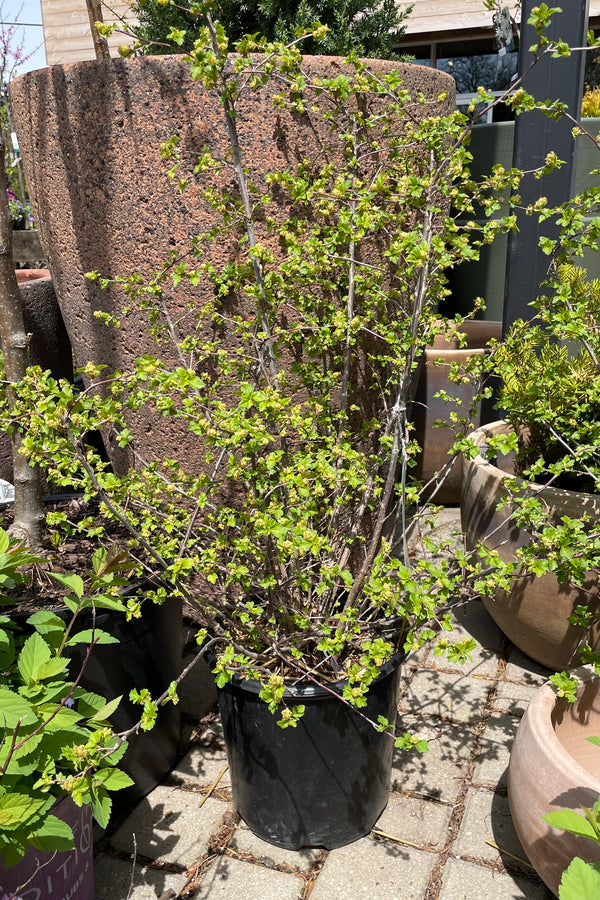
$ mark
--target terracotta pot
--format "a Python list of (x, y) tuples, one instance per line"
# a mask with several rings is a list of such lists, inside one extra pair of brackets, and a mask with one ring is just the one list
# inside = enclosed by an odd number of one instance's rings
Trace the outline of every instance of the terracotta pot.
[[(11, 103), (36, 219), (78, 365), (93, 361), (125, 370), (143, 353), (158, 353), (169, 363), (178, 363), (175, 353), (152, 342), (145, 313), (130, 314), (118, 330), (108, 328), (94, 314), (104, 311), (120, 318), (128, 301), (119, 285), (104, 291), (83, 276), (92, 269), (110, 277), (140, 272), (145, 278), (161, 269), (172, 253), (189, 252), (191, 235), (208, 231), (220, 218), (203, 194), (207, 181), (192, 181), (183, 195), (167, 177), (168, 166), (160, 155), (161, 143), (178, 134), (182, 174), (190, 172), (205, 144), (218, 159), (228, 151), (222, 110), (214, 94), (190, 78), (189, 67), (180, 56), (152, 57), (128, 60), (89, 61), (28, 72), (11, 83)], [(332, 148), (327, 126), (309, 112), (301, 116), (273, 108), (272, 95), (281, 87), (272, 83), (239, 106), (238, 123), (248, 174), (259, 195), (268, 193), (266, 173), (292, 167), (307, 156), (326, 152), (333, 162), (340, 148)], [(180, 461), (202, 467), (203, 454), (196, 438), (171, 418), (157, 417), (147, 408), (131, 414), (127, 423), (139, 450), (148, 461), (176, 455)], [(413, 116), (450, 113), (454, 106), (454, 80), (445, 73), (412, 64), (369, 60), (376, 73), (400, 69), (404, 88), (411, 94), (422, 93), (430, 102), (412, 105)], [(214, 299), (214, 287), (203, 282), (195, 289), (186, 284), (177, 290), (166, 281), (163, 294), (173, 322), (189, 318), (188, 304), (192, 295), (200, 306)], [(239, 256), (238, 240), (222, 236), (202, 258), (220, 268)], [(306, 56), (302, 67), (313, 77), (332, 77), (345, 69), (342, 59)], [(239, 337), (224, 323), (206, 328), (206, 338), (237, 347)], [(112, 463), (122, 472), (135, 459), (109, 446)], [(279, 239), (259, 226), (258, 239), (280, 254)], [(285, 200), (278, 200), (274, 215), (285, 214)], [(230, 188), (230, 174), (225, 174), (216, 186)], [(230, 311), (243, 317), (250, 312), (236, 308)], [(435, 101), (445, 91), (446, 99)]]
[[(451, 364), (465, 365), (470, 356), (484, 354), (487, 342), (492, 338), (501, 339), (502, 322), (470, 321), (458, 326), (451, 324), (447, 333), (437, 335), (432, 345), (425, 350), (411, 416), (415, 429), (414, 436), (421, 449), (415, 471), (416, 477), (425, 484), (435, 479), (426, 496), (434, 495), (435, 503), (456, 504), (460, 503), (461, 471), (460, 460), (455, 458), (450, 471), (439, 479), (434, 476), (450, 463), (448, 452), (453, 443), (454, 435), (452, 428), (433, 427), (437, 420), (448, 421), (452, 412), (463, 415), (469, 410), (475, 392), (470, 384), (455, 384), (447, 377)], [(456, 400), (447, 401), (434, 395), (443, 390)], [(477, 428), (481, 423), (481, 407), (479, 406), (473, 422)], [(458, 333), (467, 335), (466, 347), (460, 347)]]
[(588, 736), (600, 734), (600, 679), (586, 670), (585, 676), (588, 680), (579, 688), (576, 704), (558, 698), (548, 683), (535, 693), (519, 726), (510, 758), (508, 773), (508, 788), (510, 807), (516, 831), (531, 863), (550, 890), (557, 896), (562, 874), (576, 855), (591, 863), (600, 859), (600, 847), (587, 838), (579, 837), (551, 827), (541, 817), (554, 810), (569, 809), (582, 814), (582, 807), (591, 808), (600, 794), (600, 748), (585, 740)]
[[(515, 645), (534, 660), (552, 669), (562, 670), (579, 664), (578, 647), (586, 639), (596, 648), (600, 648), (600, 634), (597, 624), (587, 633), (583, 628), (571, 625), (567, 620), (578, 604), (586, 605), (595, 611), (599, 603), (597, 573), (592, 572), (586, 580), (583, 589), (567, 584), (559, 584), (554, 575), (548, 574), (537, 577), (530, 575), (515, 576), (509, 594), (499, 589), (493, 599), (485, 598), (484, 604), (496, 623)], [(463, 478), (461, 501), (461, 523), (470, 550), (480, 541), (487, 547), (496, 549), (503, 561), (515, 561), (517, 549), (528, 544), (532, 538), (529, 533), (508, 520), (513, 507), (498, 508), (500, 501), (507, 495), (503, 482), (508, 477), (514, 477), (511, 458), (505, 457), (494, 463), (487, 461), (482, 451), (473, 461), (462, 460)], [(585, 514), (598, 518), (600, 514), (600, 496), (548, 487), (535, 492), (545, 504), (557, 522), (564, 515), (577, 519)], [(481, 448), (485, 448), (487, 434), (509, 433), (509, 426), (503, 422), (496, 422), (474, 431), (473, 437)]]

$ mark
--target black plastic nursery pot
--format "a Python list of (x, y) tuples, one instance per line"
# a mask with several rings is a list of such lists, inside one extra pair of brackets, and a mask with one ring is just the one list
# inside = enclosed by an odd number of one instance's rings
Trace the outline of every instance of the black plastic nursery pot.
[(75, 845), (73, 850), (57, 852), (43, 851), (30, 847), (22, 860), (16, 865), (6, 869), (0, 856), (0, 895), (7, 900), (45, 900), (49, 898), (64, 898), (70, 900), (94, 900), (93, 853), (93, 838), (91, 810), (89, 806), (77, 807), (68, 796), (56, 803), (50, 812), (71, 826)]
[(229, 761), (234, 806), (250, 829), (259, 837), (277, 846), (295, 850), (306, 847), (338, 848), (367, 835), (388, 803), (394, 741), (388, 734), (378, 733), (371, 723), (384, 715), (393, 726), (396, 719), (396, 703), (400, 669), (405, 653), (398, 653), (382, 670), (381, 675), (370, 687), (366, 707), (356, 710), (340, 700), (344, 682), (331, 685), (330, 690), (317, 685), (301, 686), (285, 692), (284, 702), (290, 705), (305, 704), (305, 712), (296, 727), (281, 728), (276, 724), (281, 715), (270, 713), (267, 706), (259, 697), (260, 686), (257, 682), (235, 679), (219, 691), (219, 703)]
[[(123, 614), (100, 610), (96, 617), (96, 626), (118, 639), (120, 643), (96, 645), (87, 663), (82, 683), (86, 689), (101, 694), (109, 700), (118, 696), (122, 697), (121, 703), (110, 719), (115, 731), (122, 732), (134, 726), (141, 719), (142, 707), (131, 702), (128, 696), (133, 688), (147, 688), (156, 700), (180, 674), (182, 662), (182, 607), (180, 598), (169, 597), (161, 606), (145, 601), (142, 608), (142, 617), (128, 622)], [(177, 761), (180, 743), (181, 725), (179, 706), (169, 702), (164, 706), (160, 707), (154, 727), (150, 732), (140, 731), (129, 739), (129, 747), (119, 765), (134, 781), (134, 785), (112, 794), (113, 808), (120, 808), (139, 801), (161, 782)]]
[[(110, 610), (97, 610), (94, 626), (119, 640), (114, 644), (96, 644), (88, 660), (80, 684), (87, 690), (101, 695), (109, 702), (116, 697), (122, 697), (120, 704), (110, 720), (116, 733), (129, 730), (140, 720), (143, 709), (129, 700), (130, 690), (147, 688), (154, 699), (161, 695), (181, 672), (183, 635), (182, 622), (182, 604), (180, 598), (168, 597), (161, 606), (145, 600), (141, 617), (127, 621), (123, 613)], [(170, 702), (160, 708), (153, 729), (148, 732), (140, 731), (129, 739), (129, 746), (119, 765), (133, 780), (134, 785), (112, 794), (113, 810), (117, 811), (138, 802), (160, 783), (177, 762), (181, 735), (181, 720), (179, 707)], [(77, 645), (73, 652), (72, 675), (77, 675), (87, 649), (85, 645)], [(142, 580), (123, 591), (126, 596), (131, 596), (148, 587), (148, 583)], [(91, 615), (83, 613), (75, 631), (91, 627)], [(68, 620), (72, 614), (63, 607), (52, 611)], [(17, 617), (26, 619), (29, 615), (18, 613)]]

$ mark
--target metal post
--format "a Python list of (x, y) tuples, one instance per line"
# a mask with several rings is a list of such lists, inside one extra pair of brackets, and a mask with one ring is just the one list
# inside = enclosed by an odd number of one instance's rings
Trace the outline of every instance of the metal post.
[[(572, 124), (564, 118), (558, 121), (546, 117), (537, 109), (516, 117), (513, 156), (513, 167), (528, 170), (542, 165), (548, 152), (553, 151), (567, 164), (539, 180), (531, 176), (524, 176), (519, 192), (524, 207), (542, 196), (547, 198), (549, 206), (557, 205), (572, 196), (574, 173), (574, 140), (571, 133)], [(540, 292), (539, 285), (547, 275), (548, 258), (539, 248), (540, 236), (554, 236), (550, 222), (539, 223), (536, 216), (526, 216), (519, 211), (517, 215), (518, 233), (509, 235), (505, 291), (503, 325), (504, 334), (517, 317), (527, 319), (533, 314), (529, 305)], [(570, 114), (576, 117), (580, 114), (584, 75), (585, 57), (584, 52), (571, 54), (568, 58), (551, 59), (549, 55), (543, 58), (524, 79), (524, 88), (539, 100), (560, 99), (567, 103)], [(586, 46), (589, 0), (572, 0), (563, 5), (564, 12), (555, 14), (547, 36), (551, 40), (564, 40), (571, 46)], [(531, 64), (532, 56), (528, 48), (538, 41), (533, 27), (525, 24), (537, 0), (523, 0), (519, 52), (519, 74)]]

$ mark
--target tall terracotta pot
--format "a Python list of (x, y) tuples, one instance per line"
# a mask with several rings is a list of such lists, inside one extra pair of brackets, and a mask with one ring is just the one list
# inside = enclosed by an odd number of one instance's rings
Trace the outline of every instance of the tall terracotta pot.
[(600, 795), (600, 749), (585, 738), (600, 733), (600, 679), (586, 672), (586, 682), (579, 688), (576, 704), (569, 704), (563, 699), (559, 699), (549, 684), (543, 686), (535, 693), (519, 726), (510, 758), (508, 774), (509, 803), (516, 831), (531, 863), (552, 892), (557, 895), (562, 874), (577, 855), (589, 862), (599, 862), (600, 847), (589, 839), (552, 828), (541, 816), (557, 810), (568, 809), (583, 815), (582, 807), (591, 808)]
[[(425, 484), (431, 483), (428, 493), (436, 503), (455, 504), (460, 503), (461, 473), (460, 459), (455, 459), (450, 470), (444, 469), (450, 462), (449, 451), (455, 438), (453, 428), (434, 427), (437, 421), (449, 422), (451, 414), (467, 415), (476, 391), (471, 384), (455, 384), (448, 378), (451, 365), (464, 366), (472, 355), (484, 355), (486, 345), (492, 338), (501, 339), (502, 322), (480, 321), (470, 321), (457, 325), (450, 324), (449, 330), (436, 336), (432, 345), (425, 350), (414, 400), (411, 418), (415, 427), (414, 436), (421, 449), (415, 471), (416, 477)], [(473, 421), (476, 428), (481, 424), (481, 406), (479, 405)], [(453, 400), (445, 400), (435, 395), (442, 391)], [(466, 336), (466, 345), (462, 346), (458, 334)]]
[[(519, 649), (541, 664), (557, 671), (579, 664), (578, 648), (586, 638), (596, 648), (600, 648), (600, 634), (596, 624), (587, 635), (583, 628), (569, 624), (568, 619), (577, 605), (587, 605), (593, 612), (599, 607), (597, 572), (591, 572), (582, 589), (569, 584), (560, 584), (552, 573), (537, 577), (515, 574), (510, 592), (498, 590), (493, 599), (485, 598), (483, 603), (500, 628)], [(510, 432), (509, 426), (501, 421), (479, 428), (472, 436), (480, 448), (480, 454), (473, 460), (463, 460), (463, 477), (461, 501), (461, 521), (469, 549), (473, 549), (479, 541), (496, 550), (503, 561), (515, 561), (517, 549), (530, 543), (531, 535), (508, 520), (513, 506), (498, 507), (506, 495), (505, 480), (514, 476), (510, 457), (503, 457), (493, 461), (486, 459), (486, 436)], [(564, 514), (574, 519), (586, 514), (596, 518), (600, 517), (600, 496), (548, 487), (536, 492), (558, 522)]]
[[(91, 361), (126, 370), (133, 359), (146, 352), (156, 353), (144, 312), (127, 316), (119, 330), (107, 328), (94, 314), (101, 311), (121, 317), (128, 300), (117, 286), (104, 291), (84, 278), (92, 269), (110, 277), (139, 271), (145, 277), (159, 270), (172, 253), (190, 252), (190, 236), (209, 230), (220, 218), (202, 193), (207, 183), (190, 182), (187, 192), (180, 194), (166, 172), (173, 165), (160, 157), (161, 143), (178, 135), (182, 175), (191, 171), (205, 145), (219, 158), (228, 150), (223, 114), (215, 95), (192, 80), (182, 57), (164, 57), (84, 62), (26, 73), (11, 83), (11, 102), (36, 220), (78, 365)], [(239, 108), (237, 122), (250, 181), (256, 186), (257, 196), (267, 193), (266, 172), (293, 167), (310, 154), (336, 158), (325, 125), (309, 111), (303, 116), (272, 108), (272, 94), (282, 89), (274, 84), (253, 94)], [(187, 462), (199, 459), (198, 440), (171, 421), (144, 410), (131, 415), (127, 423), (145, 460), (176, 455)], [(443, 72), (409, 64), (368, 61), (377, 73), (400, 69), (404, 86), (411, 95), (423, 94), (430, 102), (412, 104), (411, 114), (417, 116), (448, 113), (454, 108), (454, 81)], [(161, 287), (174, 323), (184, 316), (193, 291), (188, 284), (176, 290), (168, 279)], [(308, 56), (302, 65), (311, 77), (332, 77), (344, 70), (342, 59)], [(208, 257), (218, 269), (236, 257), (240, 248), (226, 235), (211, 245)], [(207, 330), (207, 337), (224, 345), (240, 340), (222, 324)], [(214, 287), (196, 289), (195, 302), (214, 301)], [(279, 240), (265, 231), (258, 236), (280, 255)], [(228, 170), (216, 184), (232, 188), (234, 181)], [(108, 448), (119, 468), (126, 465), (115, 448)], [(176, 358), (161, 347), (158, 352), (170, 363)], [(285, 214), (285, 202), (281, 203), (274, 215)], [(244, 309), (226, 310), (244, 316)], [(446, 91), (446, 100), (435, 100)]]

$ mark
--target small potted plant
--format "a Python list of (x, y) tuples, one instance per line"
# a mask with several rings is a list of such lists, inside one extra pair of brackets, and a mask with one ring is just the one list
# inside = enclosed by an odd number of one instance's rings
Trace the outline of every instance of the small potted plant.
[(110, 793), (132, 786), (131, 778), (117, 767), (128, 746), (115, 732), (109, 721), (119, 705), (119, 696), (109, 701), (81, 686), (94, 645), (117, 642), (115, 638), (98, 628), (93, 615), (82, 630), (80, 621), (89, 611), (122, 604), (118, 597), (109, 596), (119, 582), (107, 561), (97, 556), (91, 595), (84, 595), (82, 578), (72, 574), (53, 575), (66, 594), (64, 601), (69, 612), (65, 617), (44, 609), (15, 616), (10, 609), (21, 599), (32, 581), (32, 567), (45, 562), (0, 528), (0, 576), (5, 614), (0, 615), (0, 665), (3, 673), (0, 685), (0, 880), (8, 897), (25, 889), (46, 892), (51, 884), (74, 897), (86, 898), (93, 895), (93, 844), (90, 812), (102, 827), (107, 826), (112, 804)]
[(502, 345), (497, 346), (490, 359), (490, 370), (503, 380), (498, 404), (506, 419), (482, 428), (472, 436), (475, 448), (465, 464), (461, 505), (464, 530), (471, 547), (478, 547), (482, 567), (494, 573), (479, 580), (485, 605), (498, 624), (516, 645), (539, 663), (558, 670), (597, 660), (600, 637), (598, 622), (598, 541), (595, 528), (600, 510), (598, 440), (600, 432), (600, 396), (599, 343), (600, 283), (587, 279), (585, 270), (566, 262), (557, 266), (546, 293), (538, 299), (531, 322), (516, 322)]

